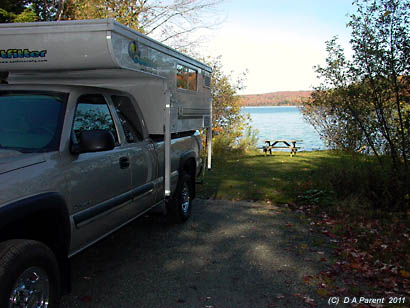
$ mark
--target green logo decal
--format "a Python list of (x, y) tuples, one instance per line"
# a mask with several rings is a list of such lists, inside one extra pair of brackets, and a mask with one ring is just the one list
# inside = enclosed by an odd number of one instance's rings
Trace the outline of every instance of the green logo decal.
[(19, 49), (9, 49), (5, 50), (0, 50), (0, 58), (3, 59), (7, 59), (36, 58), (42, 58), (46, 57), (47, 51), (48, 50), (44, 50), (38, 51), (39, 50)]
[(134, 63), (139, 63), (140, 54), (139, 45), (137, 41), (132, 41), (129, 43), (128, 50), (129, 56), (130, 56)]
[(144, 45), (145, 44), (140, 44), (136, 41), (131, 41), (129, 44), (128, 49), (128, 53), (134, 63), (136, 63), (146, 67), (155, 68), (156, 68), (156, 66), (154, 62), (150, 59), (149, 54), (150, 49), (149, 47)]

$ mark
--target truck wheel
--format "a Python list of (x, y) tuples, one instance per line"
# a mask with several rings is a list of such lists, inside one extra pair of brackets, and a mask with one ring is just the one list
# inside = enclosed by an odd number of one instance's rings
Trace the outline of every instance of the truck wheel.
[(167, 212), (169, 220), (174, 223), (182, 223), (186, 221), (190, 217), (192, 204), (193, 194), (193, 182), (191, 176), (183, 171), (179, 180), (174, 194), (167, 204)]
[(60, 296), (60, 278), (58, 266), (56, 259), (52, 251), (46, 246), (39, 242), (31, 240), (11, 240), (0, 243), (0, 307), (13, 308), (57, 308)]

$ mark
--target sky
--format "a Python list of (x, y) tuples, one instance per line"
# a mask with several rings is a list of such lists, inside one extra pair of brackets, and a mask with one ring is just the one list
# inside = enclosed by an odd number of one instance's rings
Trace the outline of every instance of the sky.
[(313, 66), (324, 63), (326, 57), (325, 46), (325, 41), (337, 35), (348, 56), (350, 31), (346, 26), (349, 19), (348, 13), (353, 13), (352, 0), (226, 0), (218, 7), (218, 12), (222, 17), (223, 22), (208, 36), (207, 53), (212, 56), (221, 56), (225, 72), (234, 72), (234, 76), (248, 69), (246, 88), (239, 94), (257, 94), (278, 91), (288, 91), (309, 90), (318, 83)]

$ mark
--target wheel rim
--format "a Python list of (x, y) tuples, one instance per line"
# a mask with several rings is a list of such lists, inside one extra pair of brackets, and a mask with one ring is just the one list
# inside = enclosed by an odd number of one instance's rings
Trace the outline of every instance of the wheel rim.
[(187, 183), (184, 183), (183, 189), (181, 195), (181, 203), (182, 209), (185, 214), (188, 213), (189, 208), (190, 204), (190, 191)]
[(50, 285), (47, 273), (42, 269), (38, 267), (30, 267), (19, 276), (14, 286), (10, 295), (9, 302), (9, 308), (47, 308), (49, 304)]

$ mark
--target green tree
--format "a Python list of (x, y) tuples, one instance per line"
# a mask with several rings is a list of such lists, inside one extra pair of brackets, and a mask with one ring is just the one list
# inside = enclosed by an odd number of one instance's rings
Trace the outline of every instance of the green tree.
[[(334, 117), (333, 122), (339, 124), (341, 135), (346, 126), (355, 127), (358, 132), (347, 137), (352, 139), (356, 138), (357, 146), (361, 146), (364, 141), (371, 147), (376, 154), (389, 154), (396, 169), (402, 164), (407, 168), (410, 148), (409, 121), (409, 98), (408, 94), (410, 62), (410, 4), (395, 0), (356, 0), (357, 13), (352, 15), (348, 25), (352, 28), (352, 37), (351, 42), (354, 53), (351, 61), (346, 61), (343, 50), (337, 43), (336, 39), (327, 42), (327, 48), (328, 56), (325, 67), (317, 67), (316, 71), (321, 78), (323, 82), (306, 105), (310, 111), (317, 115), (313, 121), (318, 125), (322, 117), (325, 122)], [(330, 134), (323, 134), (331, 140)], [(318, 110), (314, 111), (315, 105), (319, 106)], [(306, 116), (309, 120), (309, 112), (305, 112)], [(350, 144), (355, 144), (353, 139)]]
[(241, 112), (241, 106), (240, 99), (237, 92), (244, 88), (244, 83), (246, 79), (246, 71), (235, 78), (230, 74), (226, 74), (223, 69), (221, 57), (206, 60), (213, 69), (211, 83), (213, 123), (214, 141), (214, 148), (215, 152), (221, 152), (232, 149), (247, 150), (255, 147), (257, 141), (255, 132), (250, 125), (250, 120), (249, 115)]
[(331, 146), (338, 149), (356, 150), (365, 145), (378, 157), (380, 164), (384, 161), (381, 157), (387, 155), (393, 168), (397, 195), (408, 196), (410, 184), (409, 168), (410, 140), (410, 27), (410, 2), (397, 0), (355, 0), (356, 13), (352, 14), (348, 25), (352, 31), (350, 43), (353, 51), (352, 60), (346, 60), (343, 50), (335, 38), (327, 42), (328, 56), (324, 67), (319, 66), (315, 69), (322, 82), (302, 108), (305, 118), (312, 123)]
[(25, 0), (26, 4), (33, 10), (38, 17), (38, 21), (49, 21), (62, 20), (68, 18), (71, 11), (69, 10), (70, 6), (71, 0)]
[(38, 20), (37, 16), (31, 9), (26, 7), (28, 2), (25, 0), (3, 0), (0, 5), (0, 23), (17, 22), (32, 22)]
[(408, 86), (407, 79), (400, 79), (399, 76), (408, 76), (410, 72), (410, 3), (406, 1), (393, 0), (361, 1), (356, 0), (357, 14), (352, 15), (349, 25), (352, 30), (351, 44), (354, 52), (352, 69), (358, 81), (366, 81), (367, 85), (363, 94), (373, 106), (379, 130), (385, 140), (389, 153), (396, 168), (400, 166), (400, 157), (407, 169), (410, 134), (404, 117), (408, 103), (408, 98), (403, 94)]
[(1, 8), (0, 9), (0, 22), (2, 23), (6, 23), (13, 22), (16, 16), (14, 13), (6, 11), (5, 9)]
[(23, 12), (25, 8), (26, 1), (24, 0), (2, 0), (0, 4), (0, 8), (10, 13), (13, 13), (17, 15)]
[(375, 147), (375, 140), (377, 133), (375, 135), (375, 126), (372, 122), (372, 111), (369, 104), (362, 98), (361, 94), (365, 84), (364, 82), (357, 82), (354, 75), (351, 71), (351, 63), (345, 59), (343, 48), (337, 43), (336, 37), (326, 43), (326, 49), (328, 53), (326, 60), (326, 67), (317, 66), (316, 71), (322, 80), (322, 84), (312, 92), (311, 98), (305, 102), (301, 109), (304, 116), (318, 131), (321, 136), (327, 143), (330, 148), (339, 149), (347, 151), (356, 151), (367, 144), (378, 157), (378, 148)]
[(27, 22), (34, 22), (38, 20), (38, 17), (34, 11), (28, 8), (26, 8), (23, 12), (17, 15), (13, 21), (14, 22), (20, 22), (18, 23)]

